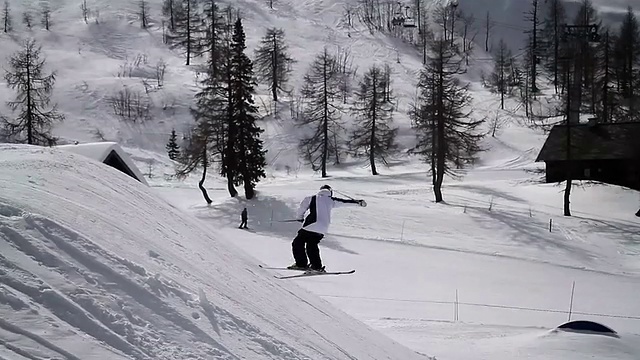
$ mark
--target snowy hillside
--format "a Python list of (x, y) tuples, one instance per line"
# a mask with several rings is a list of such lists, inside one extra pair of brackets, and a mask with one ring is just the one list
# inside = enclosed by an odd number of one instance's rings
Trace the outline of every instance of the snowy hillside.
[[(32, 36), (41, 42), (49, 69), (57, 71), (58, 76), (53, 99), (68, 119), (55, 129), (55, 133), (65, 141), (95, 141), (103, 138), (121, 143), (126, 146), (162, 151), (172, 127), (181, 135), (194, 123), (189, 111), (196, 90), (197, 64), (204, 59), (195, 59), (196, 66), (186, 67), (180, 50), (171, 50), (162, 43), (161, 0), (150, 0), (151, 26), (145, 30), (141, 29), (136, 13), (136, 2), (121, 0), (105, 2), (88, 0), (87, 5), (91, 9), (87, 25), (82, 18), (82, 14), (76, 1), (51, 1), (52, 13), (51, 33), (41, 30), (39, 25), (28, 31), (19, 20), (21, 15), (26, 9), (38, 16), (38, 3), (12, 2), (15, 32), (10, 35), (0, 34), (0, 44), (2, 59), (19, 49), (20, 41)], [(372, 64), (391, 64), (394, 72), (394, 88), (399, 99), (399, 123), (406, 129), (409, 125), (405, 112), (415, 93), (416, 75), (421, 66), (418, 51), (400, 42), (380, 34), (372, 35), (359, 25), (355, 30), (343, 26), (344, 2), (332, 0), (315, 1), (278, 0), (271, 11), (264, 0), (244, 0), (233, 2), (244, 18), (248, 52), (250, 57), (268, 27), (283, 27), (292, 56), (295, 60), (290, 87), (299, 91), (304, 73), (315, 56), (326, 46), (333, 52), (339, 49), (349, 50), (360, 75)], [(149, 83), (152, 120), (134, 124), (115, 115), (109, 101), (119, 91), (127, 87), (132, 91), (144, 93), (143, 81)], [(283, 150), (297, 140), (289, 138), (292, 131), (288, 124), (276, 121), (267, 125), (266, 144), (272, 164)], [(163, 87), (158, 87), (155, 79), (155, 66), (161, 61), (167, 64)], [(14, 95), (4, 85), (4, 80), (0, 80), (0, 96), (4, 99)], [(268, 106), (268, 97), (259, 95), (256, 104)], [(9, 112), (1, 102), (0, 113)], [(260, 94), (268, 94), (267, 88), (259, 88)], [(220, 7), (231, 3), (221, 0)], [(288, 114), (286, 102), (282, 111)]]
[(63, 151), (22, 146), (2, 145), (0, 149), (0, 350), (1, 359), (154, 359), (418, 359), (425, 358), (389, 340), (291, 283), (279, 282), (256, 266), (256, 261), (236, 248), (231, 237), (225, 236), (170, 206), (153, 191), (116, 170)]

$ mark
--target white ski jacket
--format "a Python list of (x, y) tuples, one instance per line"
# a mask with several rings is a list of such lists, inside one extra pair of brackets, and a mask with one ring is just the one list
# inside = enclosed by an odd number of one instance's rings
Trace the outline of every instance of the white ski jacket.
[[(326, 189), (322, 189), (316, 195), (307, 197), (302, 201), (298, 210), (296, 219), (300, 221), (305, 220), (301, 229), (325, 235), (328, 230), (331, 220), (331, 211), (334, 207), (349, 206), (366, 206), (365, 200), (360, 200), (344, 199), (333, 197), (331, 190)], [(308, 209), (308, 216), (304, 216)]]

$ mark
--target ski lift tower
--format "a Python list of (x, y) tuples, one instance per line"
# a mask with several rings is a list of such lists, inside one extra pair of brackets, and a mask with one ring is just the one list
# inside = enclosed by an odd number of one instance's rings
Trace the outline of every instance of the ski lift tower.
[(598, 25), (594, 24), (589, 24), (585, 25), (565, 25), (563, 39), (573, 50), (567, 60), (573, 65), (573, 76), (569, 76), (570, 83), (568, 87), (569, 91), (568, 100), (568, 110), (567, 119), (569, 124), (575, 124), (579, 123), (580, 113), (580, 109), (582, 101), (582, 82), (579, 80), (582, 79), (584, 63), (583, 55), (587, 48), (598, 44), (601, 40)]

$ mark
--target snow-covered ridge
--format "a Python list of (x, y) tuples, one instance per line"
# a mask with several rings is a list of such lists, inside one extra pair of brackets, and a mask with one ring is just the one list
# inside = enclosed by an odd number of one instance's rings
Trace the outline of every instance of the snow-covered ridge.
[(86, 359), (414, 359), (425, 358), (391, 341), (291, 283), (280, 282), (256, 266), (256, 261), (235, 248), (231, 237), (223, 238), (210, 228), (169, 205), (150, 189), (115, 169), (62, 150), (16, 145), (0, 145), (0, 310), (2, 320), (0, 324), (0, 358), (17, 359), (51, 358)]

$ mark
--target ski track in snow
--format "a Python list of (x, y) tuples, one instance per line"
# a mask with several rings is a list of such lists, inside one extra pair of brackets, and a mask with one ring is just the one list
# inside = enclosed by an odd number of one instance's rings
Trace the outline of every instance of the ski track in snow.
[[(37, 311), (38, 307), (44, 307), (61, 321), (91, 336), (123, 354), (135, 359), (182, 358), (202, 358), (183, 347), (176, 339), (167, 338), (164, 327), (175, 328), (190, 334), (191, 342), (197, 342), (204, 350), (208, 359), (239, 359), (230, 350), (202, 330), (187, 317), (171, 306), (164, 298), (176, 298), (195, 312), (203, 312), (220, 337), (222, 328), (225, 332), (232, 332), (251, 340), (248, 345), (257, 354), (270, 354), (269, 358), (294, 360), (302, 358), (300, 353), (279, 341), (261, 333), (258, 329), (211, 304), (202, 293), (198, 299), (173, 285), (168, 284), (136, 264), (108, 253), (73, 231), (46, 218), (25, 214), (20, 210), (5, 204), (0, 204), (0, 238), (23, 256), (29, 257), (36, 267), (44, 267), (64, 278), (69, 286), (53, 289), (40, 274), (43, 270), (31, 271), (0, 254), (0, 304), (10, 307), (15, 311)], [(28, 337), (43, 346), (72, 360), (79, 358), (16, 325), (4, 320), (0, 324), (1, 328)], [(163, 324), (162, 328), (153, 325), (159, 321)], [(19, 348), (13, 348), (13, 352), (20, 352)]]

